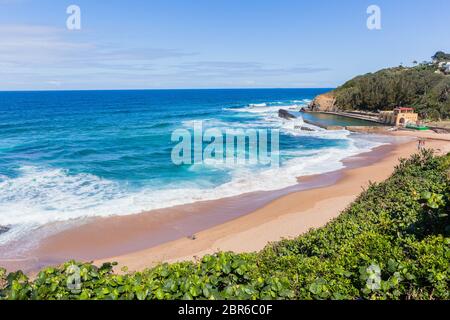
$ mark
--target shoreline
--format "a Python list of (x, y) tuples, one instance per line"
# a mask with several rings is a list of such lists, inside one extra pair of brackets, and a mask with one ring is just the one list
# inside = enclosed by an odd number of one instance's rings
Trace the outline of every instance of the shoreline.
[[(207, 254), (212, 254), (218, 251), (232, 251), (238, 253), (259, 251), (272, 242), (298, 237), (312, 229), (322, 227), (332, 220), (338, 217), (342, 211), (350, 205), (369, 184), (384, 181), (392, 174), (400, 158), (405, 158), (417, 152), (417, 142), (415, 140), (406, 143), (390, 145), (391, 149), (380, 160), (376, 154), (379, 147), (369, 152), (376, 160), (365, 166), (361, 166), (349, 164), (348, 168), (337, 171), (340, 176), (335, 183), (330, 185), (291, 193), (283, 196), (271, 202), (267, 205), (253, 212), (226, 223), (198, 233), (195, 240), (181, 239), (144, 250), (125, 255), (94, 260), (98, 264), (110, 261), (116, 261), (121, 266), (127, 266), (129, 271), (142, 270), (162, 262), (173, 262), (191, 260), (195, 260)], [(430, 140), (427, 147), (433, 149), (439, 154), (445, 154), (450, 152), (450, 135), (441, 136), (436, 140)], [(405, 135), (422, 138), (420, 132), (413, 135)], [(425, 134), (426, 138), (433, 139), (435, 135)], [(396, 136), (405, 136), (402, 132), (392, 134)], [(314, 179), (315, 175), (303, 179)]]
[[(356, 197), (369, 182), (379, 182), (390, 176), (398, 157), (405, 157), (417, 151), (416, 141), (402, 143), (394, 143), (376, 148), (371, 151), (348, 158), (343, 161), (346, 168), (332, 172), (299, 178), (299, 184), (278, 191), (256, 192), (229, 198), (202, 202), (127, 216), (116, 216), (104, 218), (95, 218), (84, 224), (62, 231), (43, 240), (36, 249), (32, 250), (33, 256), (21, 261), (6, 263), (6, 269), (11, 270), (21, 269), (27, 272), (34, 272), (43, 267), (57, 264), (73, 259), (100, 263), (108, 261), (117, 261), (121, 266), (126, 265), (131, 270), (140, 270), (161, 262), (188, 260), (218, 251), (252, 252), (260, 250), (270, 242), (298, 236), (312, 228), (320, 227), (339, 215)], [(450, 140), (446, 137), (441, 141), (431, 141), (430, 146), (437, 149)], [(400, 132), (392, 136), (404, 136)], [(0, 260), (0, 264), (5, 268), (4, 261)]]

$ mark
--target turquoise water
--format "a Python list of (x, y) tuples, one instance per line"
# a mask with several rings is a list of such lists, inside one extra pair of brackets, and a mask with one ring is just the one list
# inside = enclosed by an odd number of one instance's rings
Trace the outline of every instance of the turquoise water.
[[(0, 235), (0, 243), (19, 238), (31, 230), (48, 223), (97, 216), (132, 214), (148, 210), (236, 195), (254, 191), (279, 189), (295, 184), (297, 176), (326, 172), (342, 168), (342, 158), (369, 150), (381, 143), (363, 136), (353, 135), (346, 131), (326, 131), (316, 127), (314, 132), (301, 131), (297, 127), (304, 125), (302, 120), (284, 121), (277, 116), (279, 108), (298, 110), (326, 89), (261, 89), (257, 90), (180, 90), (124, 91), (18, 92), (0, 92), (0, 225), (11, 227), (9, 232)], [(260, 128), (279, 129), (281, 166), (277, 169), (261, 165), (226, 167), (219, 164), (176, 166), (171, 160), (171, 151), (175, 144), (171, 139), (172, 130), (183, 128), (190, 130), (194, 121), (201, 121), (209, 128)]]

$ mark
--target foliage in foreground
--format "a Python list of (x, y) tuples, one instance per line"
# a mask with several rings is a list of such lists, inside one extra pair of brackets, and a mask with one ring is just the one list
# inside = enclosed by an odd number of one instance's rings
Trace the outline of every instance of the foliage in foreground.
[[(449, 223), (450, 199), (450, 155), (435, 158), (429, 150), (401, 162), (393, 176), (383, 183), (371, 185), (342, 215), (323, 228), (314, 230), (294, 240), (286, 240), (269, 245), (262, 252), (251, 254), (220, 253), (205, 257), (196, 263), (188, 262), (165, 264), (140, 272), (116, 274), (113, 270), (113, 264), (104, 264), (100, 268), (88, 263), (69, 262), (57, 268), (45, 268), (32, 281), (21, 272), (7, 274), (0, 268), (0, 299), (218, 299), (450, 299), (448, 281), (450, 253)], [(74, 264), (79, 268), (82, 288), (66, 285), (74, 283)]]

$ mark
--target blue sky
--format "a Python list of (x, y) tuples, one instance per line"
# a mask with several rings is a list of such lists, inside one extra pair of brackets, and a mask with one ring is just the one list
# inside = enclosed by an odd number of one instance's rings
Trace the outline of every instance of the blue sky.
[[(120, 89), (197, 88), (330, 87), (334, 87), (359, 74), (375, 71), (383, 67), (426, 60), (437, 50), (450, 51), (450, 1), (446, 0), (347, 0), (343, 1), (329, 0), (130, 0), (0, 0), (0, 90)], [(82, 30), (70, 31), (66, 29), (66, 7), (76, 3), (81, 9)], [(371, 3), (381, 7), (382, 30), (367, 30), (367, 8)]]

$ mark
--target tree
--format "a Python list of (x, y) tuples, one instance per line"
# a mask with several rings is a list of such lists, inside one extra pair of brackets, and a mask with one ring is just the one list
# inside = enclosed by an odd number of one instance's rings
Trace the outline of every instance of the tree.
[(441, 62), (442, 61), (450, 61), (450, 54), (448, 54), (442, 51), (438, 51), (434, 56), (432, 56), (433, 61)]
[(442, 74), (435, 73), (436, 68), (421, 65), (411, 68), (404, 69), (400, 68), (393, 68), (381, 70), (377, 72), (359, 76), (349, 81), (342, 86), (334, 90), (333, 94), (336, 99), (336, 107), (341, 110), (350, 110), (354, 109), (359, 110), (373, 111), (380, 110), (392, 110), (392, 108), (399, 106), (410, 106), (424, 118), (437, 119), (450, 119), (450, 78)]

